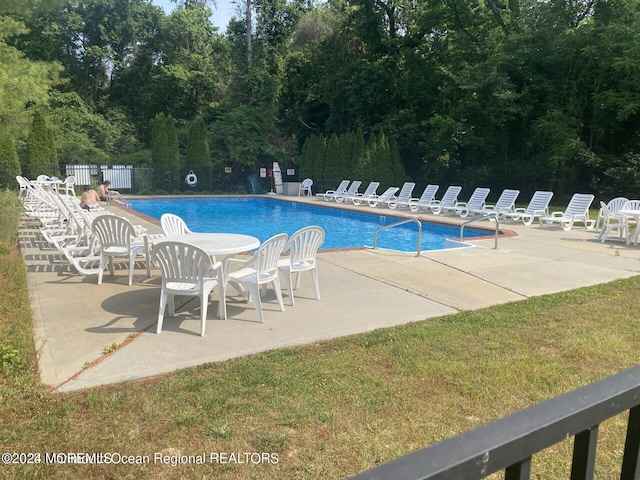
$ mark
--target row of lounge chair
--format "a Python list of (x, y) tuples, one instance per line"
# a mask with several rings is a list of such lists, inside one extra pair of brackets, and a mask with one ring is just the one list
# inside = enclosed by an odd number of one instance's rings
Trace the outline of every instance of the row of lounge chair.
[(406, 208), (414, 212), (430, 212), (437, 215), (457, 215), (461, 217), (482, 216), (489, 218), (498, 218), (504, 221), (521, 221), (526, 225), (530, 225), (537, 219), (542, 227), (558, 224), (565, 230), (570, 230), (576, 222), (583, 223), (588, 228), (594, 228), (595, 221), (589, 219), (589, 210), (595, 195), (578, 193), (574, 194), (566, 209), (560, 212), (549, 213), (549, 205), (554, 193), (550, 191), (535, 191), (527, 207), (516, 207), (516, 201), (520, 193), (517, 189), (504, 189), (495, 204), (488, 204), (486, 201), (491, 189), (482, 187), (476, 188), (468, 200), (464, 202), (457, 200), (463, 188), (455, 185), (449, 186), (441, 198), (435, 199), (440, 186), (431, 184), (426, 186), (420, 197), (412, 197), (415, 186), (414, 182), (405, 182), (402, 187), (390, 187), (381, 195), (375, 194), (380, 182), (371, 182), (363, 193), (359, 193), (360, 181), (343, 180), (335, 190), (330, 190), (316, 196), (328, 201), (349, 202), (359, 205), (364, 204), (371, 206), (386, 206), (392, 209)]

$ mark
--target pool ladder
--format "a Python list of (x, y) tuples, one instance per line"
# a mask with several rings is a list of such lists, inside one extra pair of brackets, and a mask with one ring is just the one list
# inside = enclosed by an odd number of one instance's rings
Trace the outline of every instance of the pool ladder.
[(478, 217), (472, 219), (467, 221), (461, 225), (460, 232), (460, 242), (463, 242), (464, 236), (464, 229), (466, 225), (479, 221), (489, 218), (493, 217), (496, 226), (495, 231), (495, 236), (494, 249), (497, 249), (498, 245), (499, 231), (499, 224), (498, 213), (488, 213)]
[(416, 256), (419, 257), (421, 252), (422, 236), (422, 224), (419, 220), (415, 218), (405, 219), (395, 223), (387, 225), (382, 226), (377, 228), (374, 233), (373, 248), (376, 249), (377, 247), (377, 236), (380, 231), (402, 225), (408, 223), (413, 222), (417, 223), (418, 227), (418, 236), (417, 245)]
[(110, 190), (107, 195), (107, 205), (111, 205), (114, 201), (120, 203), (126, 207), (131, 209), (131, 206), (127, 201), (119, 192), (114, 190)]

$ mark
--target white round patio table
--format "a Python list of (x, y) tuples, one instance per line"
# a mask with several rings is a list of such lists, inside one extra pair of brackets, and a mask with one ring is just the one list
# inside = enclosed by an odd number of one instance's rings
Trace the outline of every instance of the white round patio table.
[(211, 256), (225, 256), (245, 252), (259, 247), (260, 243), (259, 239), (250, 235), (230, 233), (189, 233), (191, 234), (173, 235), (164, 235), (152, 240), (154, 244), (164, 241), (170, 241), (185, 242), (200, 247)]
[(636, 220), (636, 226), (632, 232), (628, 232), (626, 243), (628, 246), (632, 243), (636, 244), (638, 240), (638, 236), (640, 231), (640, 210), (624, 209), (619, 209), (617, 214), (626, 216)]

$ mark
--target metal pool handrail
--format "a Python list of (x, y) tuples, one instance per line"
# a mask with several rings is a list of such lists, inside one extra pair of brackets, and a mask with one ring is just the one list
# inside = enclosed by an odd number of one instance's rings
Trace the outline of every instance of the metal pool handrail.
[(467, 221), (461, 225), (460, 232), (460, 242), (463, 242), (464, 230), (465, 226), (472, 223), (483, 220), (489, 217), (494, 217), (496, 227), (495, 230), (495, 238), (494, 249), (497, 249), (498, 245), (499, 230), (499, 226), (498, 213), (489, 213), (482, 215), (484, 216), (477, 217)]
[(120, 203), (124, 205), (125, 207), (130, 208), (131, 206), (127, 201), (120, 193), (120, 192), (114, 190), (110, 190), (107, 194), (107, 201), (108, 205), (109, 205), (115, 201)]
[(377, 247), (377, 236), (380, 231), (412, 222), (418, 223), (418, 235), (416, 256), (419, 257), (421, 252), (422, 234), (422, 223), (418, 219), (412, 218), (410, 219), (405, 219), (395, 223), (389, 225), (385, 225), (377, 228), (374, 233), (373, 248), (376, 249)]

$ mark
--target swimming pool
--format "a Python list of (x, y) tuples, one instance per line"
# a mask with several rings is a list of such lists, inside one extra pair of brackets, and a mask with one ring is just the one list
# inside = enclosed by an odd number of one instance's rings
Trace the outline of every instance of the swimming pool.
[[(362, 247), (373, 245), (374, 232), (378, 227), (402, 220), (397, 217), (384, 214), (384, 210), (377, 211), (368, 207), (358, 211), (305, 204), (273, 198), (172, 198), (139, 199), (130, 201), (132, 209), (158, 220), (165, 213), (173, 213), (183, 218), (191, 230), (197, 232), (229, 232), (253, 235), (263, 241), (274, 235), (285, 232), (290, 235), (299, 229), (311, 225), (318, 225), (325, 229), (326, 235), (323, 249)], [(411, 223), (378, 232), (377, 247), (408, 252), (416, 251), (417, 235), (417, 225)], [(459, 237), (459, 227), (431, 222), (423, 222), (422, 250), (435, 250), (460, 246), (446, 240)], [(487, 230), (468, 228), (468, 236), (482, 236), (493, 234)]]

